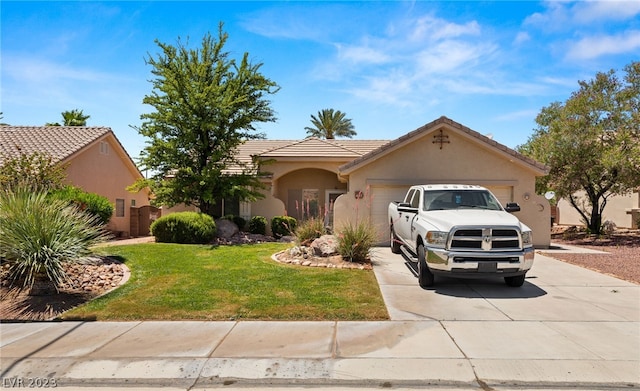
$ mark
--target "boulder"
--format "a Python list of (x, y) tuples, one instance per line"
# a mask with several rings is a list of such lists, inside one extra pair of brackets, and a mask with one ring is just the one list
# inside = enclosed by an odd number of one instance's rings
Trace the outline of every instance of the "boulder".
[(332, 256), (337, 254), (337, 245), (338, 245), (336, 237), (332, 235), (323, 235), (312, 242), (310, 246), (313, 250), (315, 255), (319, 256), (324, 257)]
[(219, 219), (215, 221), (217, 230), (217, 237), (225, 239), (230, 239), (240, 231), (238, 227), (233, 221), (226, 219)]

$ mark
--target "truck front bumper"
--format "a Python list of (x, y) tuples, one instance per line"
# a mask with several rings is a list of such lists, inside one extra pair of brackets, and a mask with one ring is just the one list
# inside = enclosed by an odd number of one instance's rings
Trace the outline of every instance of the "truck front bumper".
[(450, 251), (438, 248), (426, 248), (426, 259), (428, 267), (433, 273), (440, 274), (448, 274), (455, 276), (464, 277), (465, 275), (478, 277), (479, 274), (484, 275), (514, 276), (524, 274), (532, 267), (535, 251), (533, 247), (527, 247), (521, 251), (499, 252), (488, 252), (476, 251), (472, 252)]

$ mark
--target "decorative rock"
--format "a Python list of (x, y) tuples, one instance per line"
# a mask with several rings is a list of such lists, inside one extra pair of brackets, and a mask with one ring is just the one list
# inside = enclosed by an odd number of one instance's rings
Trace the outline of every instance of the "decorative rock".
[(331, 235), (324, 235), (314, 240), (311, 244), (311, 247), (314, 251), (315, 255), (323, 257), (326, 257), (337, 254), (337, 241), (335, 236)]
[(214, 222), (216, 223), (217, 235), (219, 238), (228, 239), (239, 233), (239, 229), (237, 225), (233, 221), (226, 219), (219, 219)]

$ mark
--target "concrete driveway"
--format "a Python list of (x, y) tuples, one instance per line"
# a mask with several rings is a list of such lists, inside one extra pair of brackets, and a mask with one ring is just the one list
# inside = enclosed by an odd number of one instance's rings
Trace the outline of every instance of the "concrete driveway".
[(373, 251), (374, 269), (392, 321), (368, 322), (331, 321), (313, 322), (270, 322), (248, 321), (205, 322), (57, 322), (0, 324), (0, 372), (3, 388), (14, 388), (21, 382), (52, 380), (60, 387), (168, 387), (185, 390), (262, 386), (309, 387), (425, 388), (430, 386), (469, 390), (558, 389), (628, 389), (640, 387), (640, 286), (538, 255), (523, 288), (509, 288), (500, 280), (467, 280), (437, 279), (435, 289), (422, 290), (401, 257), (384, 248)]
[[(374, 257), (374, 269), (391, 318), (395, 321), (433, 321), (442, 328), (469, 361), (479, 379), (486, 379), (492, 384), (509, 383), (515, 380), (531, 384), (538, 382), (550, 384), (607, 384), (612, 387), (616, 384), (640, 385), (640, 286), (538, 254), (522, 288), (512, 288), (505, 285), (502, 279), (467, 280), (437, 277), (434, 288), (426, 290), (418, 286), (417, 279), (406, 265), (402, 256), (393, 254), (387, 248), (377, 248)], [(555, 251), (589, 252), (578, 248), (566, 248)]]
[(505, 285), (503, 279), (456, 279), (438, 276), (434, 287), (426, 290), (419, 287), (416, 278), (405, 264), (403, 256), (391, 253), (387, 248), (376, 248), (373, 259), (375, 273), (392, 320), (485, 321), (546, 321), (567, 322), (571, 321), (586, 322), (640, 322), (640, 286), (612, 277), (537, 254), (532, 268), (523, 286), (519, 288), (512, 288)]

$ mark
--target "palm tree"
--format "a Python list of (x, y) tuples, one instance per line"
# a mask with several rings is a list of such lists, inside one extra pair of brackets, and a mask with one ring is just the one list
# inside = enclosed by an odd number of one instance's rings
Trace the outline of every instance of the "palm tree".
[(64, 126), (86, 126), (86, 121), (91, 117), (88, 115), (84, 115), (82, 110), (75, 109), (70, 111), (65, 111), (61, 113), (63, 118)]
[(329, 139), (333, 139), (337, 137), (342, 137), (351, 138), (356, 135), (351, 119), (345, 118), (345, 113), (331, 109), (324, 109), (318, 112), (318, 116), (311, 115), (311, 121), (314, 127), (304, 127), (309, 137), (316, 137)]

